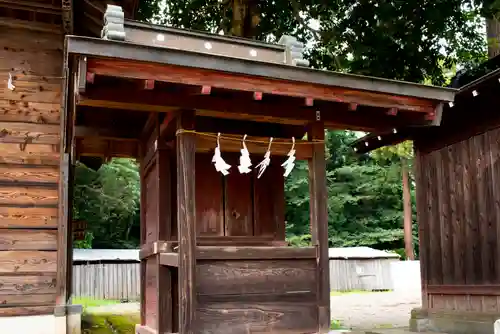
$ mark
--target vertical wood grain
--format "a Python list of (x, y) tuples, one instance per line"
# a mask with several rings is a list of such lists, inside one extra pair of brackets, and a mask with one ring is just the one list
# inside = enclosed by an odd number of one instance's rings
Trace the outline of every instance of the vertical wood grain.
[[(176, 140), (177, 156), (177, 219), (179, 239), (179, 266), (178, 270), (179, 288), (179, 334), (190, 334), (195, 332), (196, 296), (196, 260), (195, 256), (196, 246), (196, 214), (195, 191), (195, 161), (196, 139), (194, 135), (190, 133), (179, 133)], [(193, 130), (195, 116), (194, 111), (183, 111), (179, 116), (177, 120), (177, 130)]]
[[(327, 201), (326, 174), (325, 147), (324, 143), (315, 143), (313, 146), (313, 155), (309, 162), (310, 203), (310, 210), (312, 242), (318, 248), (317, 259), (317, 274), (318, 318), (319, 332), (324, 333), (328, 332), (330, 325), (330, 312), (329, 273), (328, 244), (328, 224)], [(324, 140), (324, 125), (321, 121), (309, 124), (308, 137), (309, 141), (320, 140)]]

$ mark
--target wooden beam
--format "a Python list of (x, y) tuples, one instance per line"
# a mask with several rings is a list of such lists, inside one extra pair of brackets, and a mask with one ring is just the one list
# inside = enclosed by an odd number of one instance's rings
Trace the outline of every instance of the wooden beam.
[(19, 10), (33, 11), (37, 13), (42, 13), (55, 15), (59, 16), (63, 14), (61, 8), (47, 3), (40, 3), (22, 0), (0, 0), (0, 7)]
[[(196, 308), (196, 217), (195, 190), (195, 153), (196, 139), (193, 134), (186, 132), (178, 135), (177, 142), (177, 222), (179, 245), (179, 256), (180, 266), (178, 270), (179, 294), (179, 334), (190, 334), (195, 332)], [(193, 111), (185, 111), (177, 118), (177, 130), (194, 130), (194, 118), (195, 116)]]
[(173, 250), (173, 246), (172, 242), (163, 241), (159, 240), (154, 242), (146, 243), (143, 246), (142, 244), (139, 253), (139, 257), (141, 260), (146, 259), (154, 255), (156, 255), (160, 253), (169, 252)]
[[(317, 248), (317, 293), (318, 303), (319, 333), (328, 333), (330, 326), (330, 300), (329, 277), (328, 238), (328, 222), (326, 176), (326, 170), (325, 147), (324, 145), (314, 145), (312, 158), (309, 161), (310, 212), (312, 242)], [(308, 135), (308, 140), (324, 140), (325, 133), (323, 122), (315, 122), (310, 124)]]
[(304, 125), (316, 119), (315, 110), (321, 110), (322, 118), (327, 128), (347, 129), (370, 132), (388, 130), (406, 125), (429, 125), (430, 121), (425, 120), (425, 113), (401, 113), (397, 116), (388, 116), (385, 109), (380, 108), (358, 107), (358, 111), (354, 113), (348, 109), (348, 105), (321, 101), (316, 101), (314, 110), (293, 99), (285, 99), (277, 103), (269, 103), (265, 101), (255, 101), (250, 98), (239, 103), (235, 103), (236, 96), (232, 99), (218, 97), (213, 94), (209, 96), (197, 95), (176, 94), (160, 91), (143, 91), (139, 92), (133, 88), (121, 87), (112, 88), (91, 86), (87, 88), (85, 95), (80, 96), (79, 105), (84, 106), (112, 108), (137, 111), (160, 112), (170, 112), (180, 109), (195, 109), (197, 115), (211, 117), (293, 125)]
[(76, 91), (80, 94), (84, 93), (86, 89), (87, 81), (87, 62), (86, 57), (82, 56), (78, 57), (78, 67), (77, 80), (77, 84), (78, 90)]
[(58, 195), (59, 201), (58, 224), (57, 243), (57, 266), (56, 289), (56, 305), (59, 306), (66, 305), (69, 301), (71, 287), (67, 287), (68, 269), (68, 239), (70, 235), (69, 218), (69, 213), (71, 209), (69, 189), (70, 177), (70, 153), (61, 153), (59, 189)]
[[(159, 260), (160, 265), (164, 266), (175, 267), (179, 267), (179, 254), (177, 253), (163, 253), (159, 255), (160, 262)], [(163, 285), (164, 282), (162, 282), (162, 286)], [(167, 310), (163, 310), (161, 311), (165, 311)], [(163, 286), (158, 287), (160, 288)]]
[(138, 133), (137, 129), (129, 130), (131, 129), (109, 128), (100, 128), (88, 126), (82, 126), (80, 125), (75, 127), (75, 137), (96, 137), (102, 139), (127, 140), (125, 139), (138, 139), (140, 134)]
[(235, 246), (231, 247), (211, 246), (197, 246), (197, 260), (250, 260), (273, 259), (316, 259), (316, 247), (263, 247)]
[(145, 79), (152, 79), (180, 84), (195, 85), (201, 86), (206, 85), (216, 88), (260, 93), (303, 98), (307, 97), (319, 100), (347, 103), (356, 103), (369, 106), (387, 108), (397, 108), (402, 111), (426, 112), (431, 108), (435, 108), (435, 101), (405, 96), (396, 96), (383, 93), (363, 91), (296, 81), (277, 80), (261, 77), (221, 72), (199, 68), (182, 67), (165, 64), (147, 63), (123, 60), (98, 58), (89, 58), (89, 70), (97, 74), (114, 77)]
[[(243, 135), (231, 135), (225, 134), (220, 139), (220, 146), (221, 152), (240, 152), (242, 146), (241, 142)], [(247, 137), (246, 144), (248, 149), (251, 154), (265, 154), (268, 147), (270, 138), (262, 137)], [(203, 135), (196, 135), (196, 152), (212, 152), (216, 146), (217, 134), (213, 133), (211, 138)], [(271, 148), (271, 155), (286, 156), (289, 152), (292, 145), (291, 141), (280, 141), (275, 139), (272, 143)], [(307, 159), (312, 158), (313, 146), (322, 144), (315, 144), (311, 143), (307, 145), (303, 145), (304, 141), (296, 140), (297, 145), (295, 147), (297, 159)]]
[(23, 29), (40, 32), (54, 33), (55, 34), (62, 35), (62, 30), (59, 25), (55, 24), (51, 24), (15, 19), (4, 17), (0, 18), (0, 26), (4, 26), (10, 28), (19, 29)]
[(500, 284), (488, 284), (484, 285), (427, 285), (427, 294), (444, 295), (448, 295), (463, 296), (467, 295), (494, 296), (500, 296)]

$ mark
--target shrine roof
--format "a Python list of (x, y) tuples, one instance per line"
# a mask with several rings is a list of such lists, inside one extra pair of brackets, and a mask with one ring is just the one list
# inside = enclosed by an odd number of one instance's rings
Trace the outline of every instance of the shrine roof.
[[(445, 88), (400, 81), (316, 69), (264, 61), (245, 59), (217, 54), (211, 54), (204, 52), (198, 52), (153, 45), (147, 45), (124, 41), (115, 41), (96, 38), (77, 36), (66, 36), (66, 53), (104, 58), (108, 58), (160, 64), (164, 64), (224, 72), (265, 78), (331, 86), (391, 95), (405, 96), (441, 102), (453, 101), (457, 89)], [(230, 41), (245, 44), (250, 42), (237, 39)], [(272, 48), (277, 46), (265, 45)]]

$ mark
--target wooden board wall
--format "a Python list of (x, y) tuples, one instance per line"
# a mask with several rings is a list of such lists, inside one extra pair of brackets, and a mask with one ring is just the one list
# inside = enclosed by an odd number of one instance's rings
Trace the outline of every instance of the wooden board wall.
[[(59, 164), (59, 155), (61, 82), (63, 59), (63, 39), (61, 35), (13, 29), (0, 29), (0, 123), (0, 305), (0, 315), (52, 313), (56, 297), (57, 221)], [(14, 91), (6, 89), (9, 71), (13, 77)]]
[[(223, 236), (243, 237), (247, 236), (268, 237), (278, 240), (284, 240), (285, 211), (284, 184), (283, 170), (280, 158), (274, 157), (271, 164), (266, 170), (259, 180), (254, 170), (248, 174), (240, 174), (237, 168), (239, 164), (239, 154), (224, 153), (224, 160), (231, 165), (230, 175), (224, 176), (216, 171), (211, 160), (213, 154), (199, 153), (196, 156), (196, 195), (197, 217), (197, 234), (201, 237), (206, 236), (210, 237)], [(257, 155), (252, 155), (253, 165), (257, 165), (261, 157)]]
[(198, 301), (197, 314), (197, 329), (207, 329), (219, 333), (246, 333), (250, 332), (269, 333), (312, 333), (317, 331), (318, 321), (316, 298), (316, 259), (298, 259), (260, 260), (197, 260), (197, 285), (196, 289)]
[(495, 129), (429, 153), (419, 149), (418, 141), (416, 148), (417, 205), (420, 239), (420, 256), (424, 294), (423, 305), (429, 308), (450, 310), (500, 312), (500, 228), (500, 129)]

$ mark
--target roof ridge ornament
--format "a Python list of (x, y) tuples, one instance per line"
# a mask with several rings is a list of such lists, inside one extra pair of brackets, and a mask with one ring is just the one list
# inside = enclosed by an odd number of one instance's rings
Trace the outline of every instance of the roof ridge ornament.
[(101, 38), (104, 39), (111, 40), (124, 41), (126, 36), (125, 34), (124, 21), (124, 14), (123, 10), (121, 6), (112, 5), (108, 4), (106, 10), (104, 14), (104, 24), (103, 28), (101, 32)]
[(292, 65), (303, 67), (309, 67), (310, 64), (308, 60), (304, 59), (304, 48), (305, 48), (303, 43), (297, 40), (297, 38), (289, 35), (284, 35), (279, 39), (278, 44), (286, 46), (285, 54), (285, 58), (284, 62), (287, 64)]

